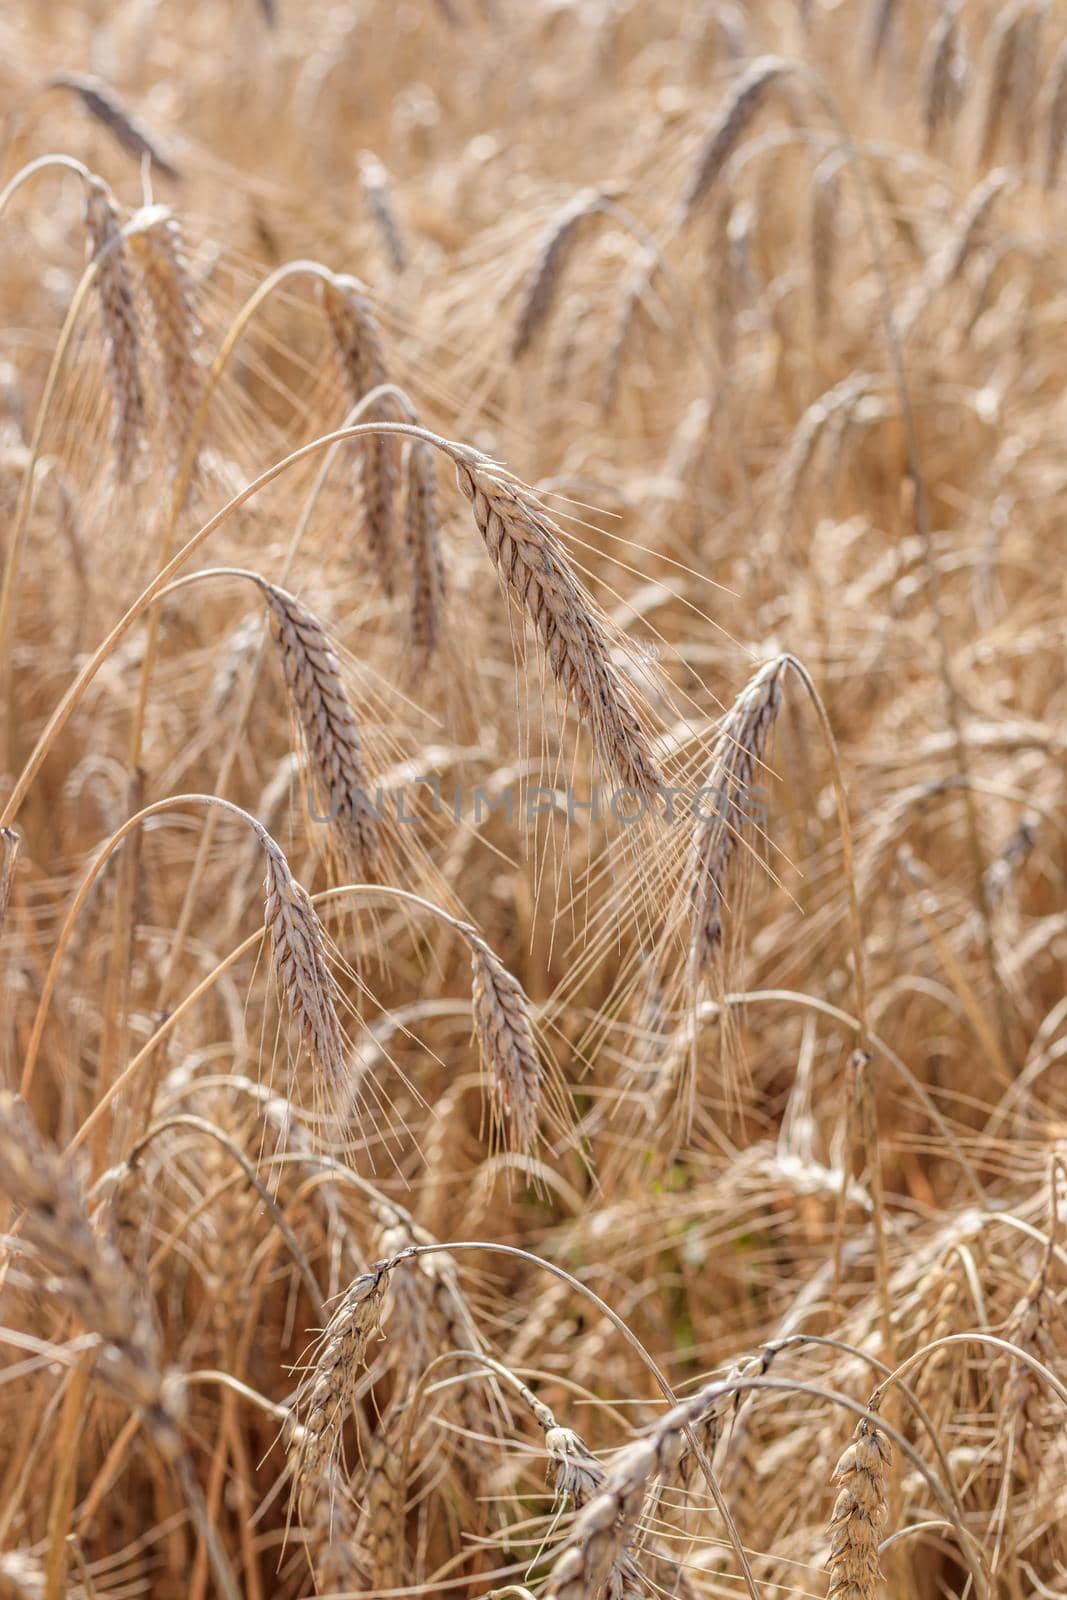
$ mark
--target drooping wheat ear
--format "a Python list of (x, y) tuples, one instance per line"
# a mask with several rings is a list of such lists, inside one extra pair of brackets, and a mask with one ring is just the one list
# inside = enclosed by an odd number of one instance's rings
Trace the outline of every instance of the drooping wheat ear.
[(587, 189), (574, 196), (553, 218), (541, 238), (534, 262), (525, 280), (511, 342), (511, 358), (516, 361), (526, 352), (537, 332), (549, 315), (567, 259), (576, 241), (581, 223), (599, 210), (604, 198), (596, 189)]
[(264, 918), (271, 942), (274, 972), (290, 1016), (300, 1032), (314, 1064), (323, 1075), (328, 1092), (340, 1093), (346, 1079), (344, 1038), (336, 1011), (337, 987), (327, 962), (323, 929), (307, 893), (292, 874), (282, 850), (264, 829), (260, 839), (266, 856), (265, 903)]
[(318, 800), (341, 848), (346, 868), (357, 878), (373, 876), (379, 861), (379, 837), (376, 817), (370, 803), (370, 790), (357, 720), (342, 679), (339, 661), (323, 624), (294, 595), (276, 585), (260, 582), (268, 607), (271, 629), (285, 678), (292, 714), (301, 735)]
[(716, 740), (704, 788), (707, 804), (703, 805), (694, 830), (691, 855), (691, 887), (692, 919), (689, 951), (691, 979), (695, 982), (708, 971), (722, 942), (726, 883), (733, 855), (751, 811), (751, 789), (780, 710), (786, 657), (779, 657), (762, 666), (741, 693), (725, 719)]
[(127, 1403), (139, 1411), (164, 1455), (175, 1460), (180, 1448), (178, 1429), (180, 1386), (173, 1374), (163, 1372), (155, 1327), (143, 1295), (109, 1235), (90, 1224), (83, 1195), (68, 1161), (41, 1138), (24, 1104), (9, 1092), (0, 1092), (0, 1190), (21, 1213), (17, 1248), (27, 1247), (50, 1278), (49, 1288), (86, 1329), (98, 1335), (104, 1347), (97, 1371)]
[(366, 1554), (372, 1590), (390, 1591), (400, 1583), (402, 1574), (401, 1553), (405, 1483), (402, 1458), (390, 1437), (389, 1418), (384, 1418), (366, 1448), (366, 1474), (362, 1496), (363, 1514), (360, 1526), (360, 1542)]
[(680, 215), (682, 221), (688, 221), (710, 191), (728, 159), (754, 118), (770, 85), (789, 70), (789, 63), (774, 57), (761, 57), (753, 62), (737, 83), (715, 124), (701, 143), (681, 204)]
[(443, 618), (445, 591), (445, 572), (436, 499), (436, 468), (433, 448), (421, 440), (413, 439), (409, 446), (405, 516), (405, 537), (411, 573), (411, 637), (417, 666), (423, 666), (431, 659), (438, 645)]
[(662, 783), (647, 735), (634, 710), (619, 673), (611, 661), (608, 641), (567, 561), (560, 533), (534, 501), (473, 457), (456, 457), (459, 489), (471, 503), (475, 520), (491, 559), (511, 596), (523, 607), (536, 632), (556, 682), (589, 731), (601, 765), (650, 805), (655, 804)]
[(865, 1418), (859, 1422), (852, 1440), (838, 1461), (832, 1481), (841, 1484), (830, 1521), (831, 1549), (828, 1564), (831, 1576), (827, 1595), (842, 1600), (875, 1600), (882, 1582), (877, 1550), (888, 1520), (887, 1494), (892, 1452), (888, 1439)]
[(601, 409), (605, 416), (613, 411), (618, 398), (627, 351), (640, 307), (650, 288), (655, 264), (654, 258), (645, 251), (629, 274), (620, 299), (619, 311), (608, 348), (601, 391)]
[(965, 65), (960, 45), (958, 14), (954, 5), (947, 5), (931, 29), (920, 73), (922, 118), (928, 147), (933, 145), (941, 129), (953, 118), (962, 98)]
[(86, 75), (62, 73), (53, 76), (46, 83), (45, 88), (60, 88), (76, 94), (90, 115), (109, 131), (120, 145), (138, 161), (147, 156), (158, 173), (172, 180), (177, 180), (180, 175), (149, 130), (133, 114), (110, 85), (97, 77)]
[(403, 272), (407, 264), (407, 253), (397, 218), (388, 174), (378, 157), (368, 150), (360, 155), (358, 166), (360, 184), (364, 202), (379, 231), (383, 245), (393, 271), (398, 275)]
[(15, 878), (20, 837), (17, 831), (4, 826), (0, 831), (0, 933), (2, 933)]
[(813, 318), (816, 336), (821, 335), (828, 325), (833, 293), (833, 276), (838, 244), (838, 216), (840, 200), (839, 160), (836, 152), (819, 163), (813, 178), (811, 220), (811, 261)]
[(570, 1500), (575, 1508), (580, 1510), (602, 1489), (605, 1479), (605, 1469), (578, 1434), (569, 1428), (560, 1426), (553, 1417), (550, 1425), (544, 1428), (544, 1443), (550, 1460), (555, 1466), (555, 1489), (558, 1497)]
[(164, 401), (169, 423), (168, 440), (173, 460), (180, 460), (189, 429), (201, 396), (203, 381), (198, 352), (201, 330), (196, 313), (194, 290), (186, 260), (180, 224), (172, 214), (165, 214), (149, 227), (135, 230), (130, 237), (131, 248), (141, 270), (141, 280), (149, 302), (153, 331), (162, 369)]
[(297, 1393), (293, 1409), (304, 1425), (289, 1447), (294, 1496), (301, 1505), (320, 1480), (329, 1476), (339, 1464), (343, 1430), (370, 1338), (379, 1331), (384, 1291), (384, 1272), (379, 1265), (357, 1278), (343, 1295), (318, 1342)]
[[(320, 283), (323, 306), (331, 331), (343, 382), (350, 402), (358, 402), (365, 394), (386, 382), (386, 366), (380, 332), (371, 305), (361, 286), (353, 277), (335, 276)], [(398, 473), (396, 440), (384, 435), (367, 437), (359, 447), (362, 501), (367, 541), (386, 594), (392, 595), (394, 582), (394, 535), (395, 503)]]
[[(686, 1426), (699, 1408), (689, 1399), (669, 1411), (648, 1434), (621, 1450), (605, 1473), (601, 1489), (578, 1511), (566, 1549), (558, 1556), (549, 1573), (544, 1600), (588, 1600), (616, 1575), (616, 1583), (622, 1585), (626, 1573), (632, 1569), (628, 1548), (635, 1535), (649, 1483), (655, 1476), (666, 1474), (676, 1466), (683, 1447)], [(625, 1594), (625, 1588), (617, 1587), (607, 1592)]]
[(105, 336), (112, 401), (112, 437), (118, 480), (127, 482), (145, 426), (145, 401), (140, 368), (140, 338), (125, 242), (121, 235), (117, 211), (107, 185), (94, 178), (87, 188), (86, 223), (92, 255), (98, 259), (96, 285)]
[(872, 70), (878, 66), (889, 38), (897, 8), (897, 0), (875, 0), (869, 40), (869, 62)]
[[(369, 1576), (369, 1566), (364, 1552), (358, 1541), (357, 1527), (358, 1515), (343, 1473), (329, 1468), (316, 1479), (304, 1481), (301, 1496), (301, 1521), (303, 1537), (319, 1593), (362, 1592)], [(291, 1442), (299, 1438), (299, 1431), (294, 1429), (290, 1436)]]
[(990, 62), (983, 105), (979, 146), (979, 165), (987, 165), (995, 151), (1003, 125), (1006, 112), (1013, 102), (1015, 85), (1018, 81), (1017, 60), (1023, 42), (1020, 30), (1026, 19), (1027, 5), (1023, 3), (1005, 7), (996, 14), (990, 34), (987, 55)]
[(1045, 124), (1045, 137), (1043, 167), (1043, 179), (1045, 190), (1051, 190), (1057, 183), (1061, 172), (1065, 142), (1067, 138), (1067, 40), (1058, 51), (1051, 73)]
[(491, 949), (472, 929), (467, 934), (471, 946), (473, 1015), (482, 1063), (491, 1085), (493, 1125), (505, 1128), (515, 1149), (529, 1151), (536, 1141), (543, 1082), (543, 1074), (530, 1018), (529, 1003), (523, 989)]

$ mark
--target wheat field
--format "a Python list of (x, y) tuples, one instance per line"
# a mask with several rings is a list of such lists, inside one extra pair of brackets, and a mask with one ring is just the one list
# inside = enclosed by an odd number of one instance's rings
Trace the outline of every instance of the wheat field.
[(0, 1600), (296, 1600), (316, 1596), (665, 1600), (1061, 1600), (1067, 1593), (1067, 807), (1067, 544), (1067, 10), (1056, 0), (16, 0), (0, 19), (0, 1076)]

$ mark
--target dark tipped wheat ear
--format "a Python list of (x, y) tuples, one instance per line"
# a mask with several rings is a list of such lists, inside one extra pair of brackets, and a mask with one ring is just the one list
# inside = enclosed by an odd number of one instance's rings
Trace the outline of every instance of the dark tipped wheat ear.
[(567, 561), (560, 533), (531, 498), (474, 457), (457, 454), (455, 458), (458, 486), (472, 505), (475, 521), (489, 554), (509, 593), (520, 603), (534, 627), (559, 688), (588, 729), (603, 767), (650, 805), (655, 803), (662, 782), (647, 734), (638, 719), (621, 678), (610, 658), (609, 643)]
[(86, 224), (92, 256), (96, 259), (96, 287), (104, 330), (112, 403), (112, 434), (117, 476), (123, 482), (129, 478), (145, 424), (145, 401), (140, 368), (140, 339), (126, 245), (120, 230), (117, 210), (108, 187), (97, 178), (88, 185), (86, 201)]
[(267, 604), (272, 632), (287, 685), (293, 716), (302, 737), (319, 801), (340, 844), (347, 869), (358, 878), (373, 876), (379, 862), (379, 836), (375, 814), (370, 805), (370, 792), (358, 724), (341, 676), (339, 661), (323, 625), (295, 596), (280, 587), (259, 580)]
[(388, 175), (380, 160), (371, 151), (363, 151), (360, 156), (358, 166), (361, 190), (365, 204), (378, 229), (392, 270), (399, 275), (407, 266), (407, 253), (396, 214)]
[(179, 173), (148, 129), (134, 115), (111, 86), (99, 78), (87, 75), (62, 73), (48, 79), (46, 88), (60, 88), (74, 93), (93, 117), (108, 130), (122, 147), (139, 161), (147, 156), (158, 173), (172, 180), (178, 180)]

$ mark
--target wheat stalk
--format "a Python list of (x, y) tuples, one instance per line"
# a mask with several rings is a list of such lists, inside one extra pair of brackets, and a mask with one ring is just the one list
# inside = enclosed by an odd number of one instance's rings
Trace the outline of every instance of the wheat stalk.
[(103, 324), (112, 401), (112, 436), (118, 480), (128, 481), (145, 425), (145, 401), (140, 368), (140, 340), (126, 247), (119, 226), (117, 209), (105, 183), (95, 178), (87, 187), (85, 217), (91, 252), (96, 261), (96, 286)]
[(598, 756), (604, 767), (647, 804), (655, 803), (662, 782), (648, 738), (635, 713), (621, 679), (610, 658), (608, 642), (568, 564), (559, 532), (532, 500), (472, 456), (456, 455), (456, 473), (460, 490), (471, 503), (475, 521), (490, 557), (511, 595), (521, 604), (535, 629), (556, 682), (590, 732)]
[(342, 851), (346, 867), (357, 879), (373, 875), (379, 862), (379, 838), (376, 817), (369, 800), (370, 792), (358, 724), (341, 676), (340, 664), (323, 624), (292, 593), (259, 579), (268, 607), (271, 629), (284, 674), (293, 718), (300, 732), (319, 799)]

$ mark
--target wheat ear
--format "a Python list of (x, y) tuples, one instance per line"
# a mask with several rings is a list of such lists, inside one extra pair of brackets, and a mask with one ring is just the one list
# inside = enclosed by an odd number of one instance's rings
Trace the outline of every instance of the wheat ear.
[(264, 829), (260, 839), (266, 857), (265, 904), (264, 917), (272, 948), (273, 968), (284, 1002), (329, 1090), (338, 1094), (345, 1080), (345, 1052), (343, 1036), (336, 1010), (337, 986), (327, 963), (323, 930), (317, 914), (305, 890), (294, 877), (282, 850)]
[(456, 455), (458, 487), (472, 505), (475, 521), (491, 559), (510, 594), (520, 603), (534, 627), (555, 680), (588, 729), (603, 767), (649, 804), (654, 804), (662, 783), (647, 735), (638, 719), (617, 670), (611, 662), (608, 641), (568, 563), (560, 533), (532, 500), (471, 456)]
[(436, 499), (436, 468), (433, 448), (421, 440), (413, 439), (409, 445), (405, 515), (405, 537), (411, 574), (411, 638), (417, 666), (422, 667), (432, 658), (439, 642), (443, 618), (445, 594), (445, 572)]
[(506, 1126), (517, 1149), (530, 1150), (536, 1140), (543, 1076), (530, 1018), (529, 1003), (523, 989), (490, 948), (472, 929), (467, 934), (471, 946), (473, 1015), (482, 1062), (492, 1087), (493, 1120)]
[(86, 225), (92, 254), (97, 260), (96, 285), (105, 336), (112, 403), (112, 436), (118, 480), (127, 482), (145, 426), (145, 402), (140, 367), (140, 338), (126, 247), (120, 229), (117, 210), (107, 185), (95, 178), (87, 186)]
[(831, 1549), (828, 1564), (831, 1576), (827, 1595), (835, 1600), (875, 1600), (882, 1582), (877, 1550), (888, 1520), (887, 1494), (892, 1453), (887, 1437), (864, 1418), (859, 1422), (852, 1440), (835, 1467), (832, 1480), (841, 1484), (830, 1521)]
[(710, 796), (710, 809), (697, 821), (692, 842), (692, 922), (690, 940), (690, 971), (694, 982), (707, 972), (722, 941), (726, 883), (732, 858), (746, 818), (746, 804), (755, 774), (759, 768), (782, 703), (782, 678), (786, 662), (782, 656), (764, 665), (747, 684), (723, 722), (714, 747), (704, 789)]
[(4, 827), (0, 829), (0, 933), (2, 933), (14, 883), (20, 842), (20, 836), (15, 829)]
[(96, 76), (62, 73), (50, 78), (44, 87), (65, 89), (75, 94), (94, 119), (107, 129), (121, 146), (139, 162), (147, 156), (159, 174), (176, 181), (180, 174), (148, 129), (133, 114), (110, 85)]
[(131, 249), (141, 271), (141, 280), (150, 305), (153, 332), (162, 370), (164, 399), (171, 430), (168, 442), (176, 466), (182, 457), (203, 388), (203, 379), (197, 350), (201, 331), (197, 317), (193, 286), (186, 261), (180, 224), (172, 214), (165, 214), (150, 227), (135, 230), (130, 237)]
[[(320, 281), (321, 300), (331, 332), (344, 387), (351, 402), (358, 402), (366, 393), (386, 383), (386, 367), (380, 331), (369, 301), (361, 285), (353, 278), (336, 275)], [(366, 438), (359, 449), (363, 508), (367, 541), (385, 592), (391, 596), (394, 584), (394, 530), (397, 471), (396, 441), (384, 435)]]
[(407, 253), (396, 214), (388, 175), (380, 160), (371, 151), (365, 151), (360, 155), (358, 167), (361, 190), (365, 204), (378, 229), (393, 272), (399, 275), (407, 266)]
[(728, 159), (750, 125), (772, 83), (789, 70), (789, 63), (774, 57), (762, 57), (754, 61), (738, 82), (715, 124), (701, 142), (681, 204), (680, 221), (688, 221), (710, 191)]
[(49, 1274), (52, 1292), (88, 1330), (98, 1335), (105, 1347), (97, 1370), (125, 1401), (140, 1412), (164, 1455), (173, 1461), (179, 1453), (177, 1382), (161, 1366), (157, 1334), (143, 1297), (112, 1239), (90, 1223), (82, 1193), (66, 1159), (41, 1138), (24, 1104), (15, 1095), (0, 1091), (0, 1189), (21, 1212), (19, 1247), (29, 1246), (35, 1258)]
[(369, 1340), (380, 1328), (384, 1290), (384, 1273), (379, 1265), (357, 1278), (343, 1295), (320, 1338), (296, 1396), (294, 1411), (304, 1422), (289, 1451), (294, 1497), (301, 1503), (320, 1480), (329, 1477), (339, 1465), (342, 1432), (354, 1395)]
[(534, 262), (525, 280), (511, 343), (511, 359), (518, 360), (526, 352), (537, 332), (549, 315), (562, 275), (565, 264), (576, 240), (581, 223), (600, 208), (603, 198), (598, 190), (584, 190), (570, 200), (553, 218), (541, 239)]
[(286, 682), (293, 716), (301, 735), (320, 804), (325, 806), (335, 837), (339, 841), (347, 868), (358, 878), (373, 876), (379, 861), (379, 840), (376, 816), (369, 803), (369, 787), (358, 724), (341, 675), (339, 661), (323, 625), (295, 596), (280, 587), (259, 580), (267, 603), (271, 628)]
[(1045, 190), (1051, 190), (1057, 184), (1061, 171), (1065, 141), (1067, 137), (1067, 40), (1058, 51), (1052, 70), (1046, 114), (1043, 168), (1043, 179)]

